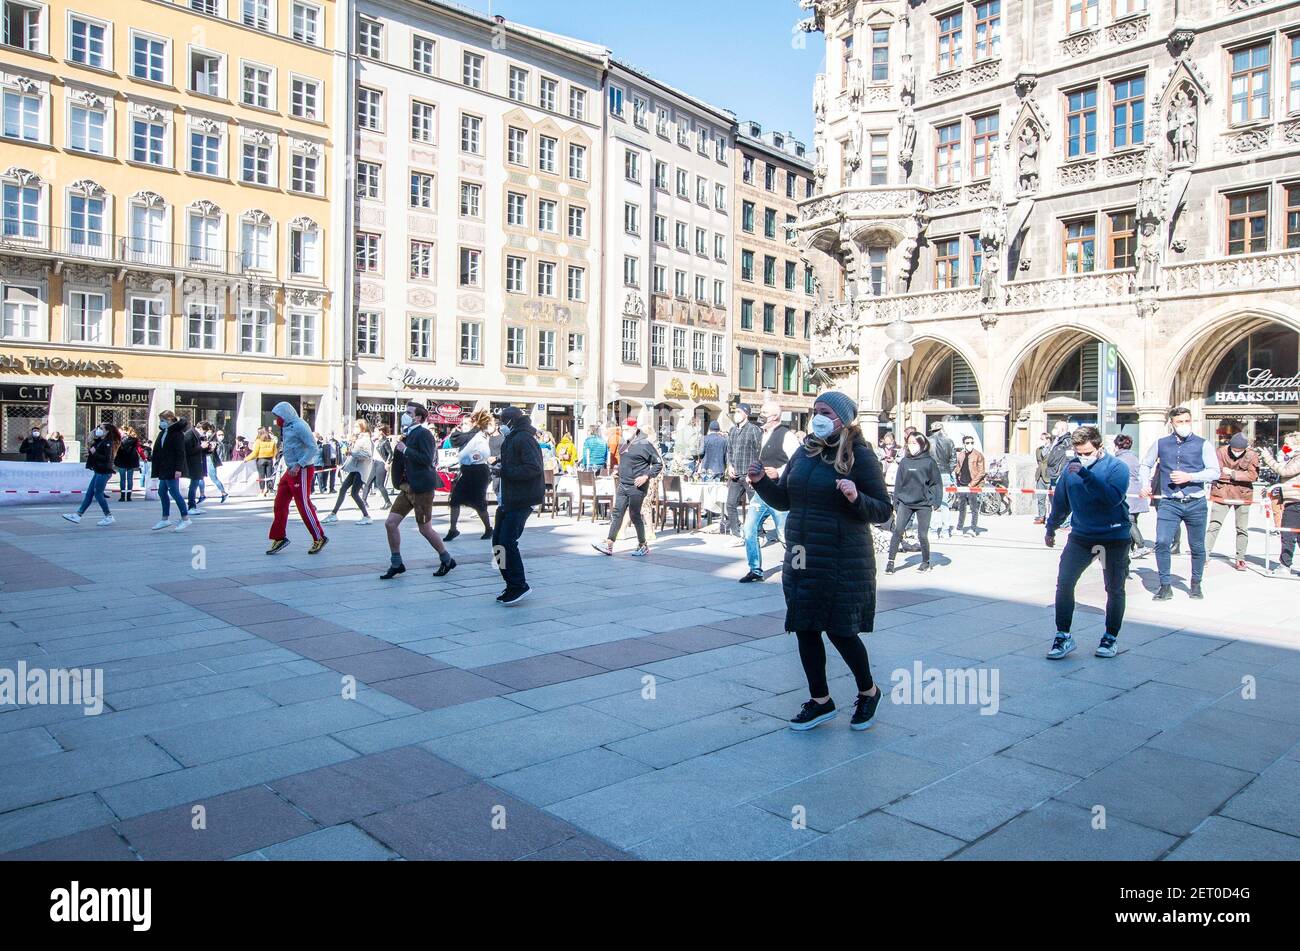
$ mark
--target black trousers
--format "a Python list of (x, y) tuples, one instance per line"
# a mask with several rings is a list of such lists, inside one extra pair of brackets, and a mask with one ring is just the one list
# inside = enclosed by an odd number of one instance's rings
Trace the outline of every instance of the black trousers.
[(971, 529), (978, 529), (978, 523), (981, 495), (977, 494), (959, 493), (957, 497), (957, 505), (958, 515), (957, 528), (960, 532), (963, 529), (967, 511), (971, 514)]
[(372, 463), (370, 475), (363, 491), (363, 497), (368, 499), (372, 487), (378, 489), (386, 506), (391, 506), (391, 501), (387, 488), (387, 468), (383, 463), (376, 460)]
[(355, 471), (347, 473), (339, 488), (338, 495), (331, 514), (337, 514), (346, 496), (350, 490), (353, 499), (361, 511), (364, 517), (368, 518), (369, 516), (365, 501), (361, 493), (363, 484), (361, 474)]
[[(810, 694), (813, 698), (827, 696), (829, 692), (826, 675), (826, 653), (821, 631), (796, 631), (800, 658), (809, 686)], [(859, 692), (870, 692), (873, 684), (867, 651), (861, 637), (857, 634), (849, 636), (828, 636), (831, 642), (854, 675)]]
[(507, 590), (516, 591), (527, 587), (525, 571), (518, 544), (527, 520), (532, 513), (532, 509), (528, 507), (503, 511), (498, 509), (492, 540), (495, 561), (506, 584)]
[(895, 507), (893, 532), (891, 536), (888, 559), (892, 562), (895, 558), (905, 532), (913, 517), (917, 520), (919, 540), (923, 561), (928, 562), (930, 558), (930, 550), (928, 536), (929, 523), (933, 509), (930, 505), (914, 506), (899, 502)]
[[(1295, 531), (1281, 533), (1281, 541), (1280, 562), (1284, 567), (1291, 568), (1293, 563), (1297, 540), (1300, 536)], [(1282, 512), (1281, 524), (1283, 528), (1300, 529), (1300, 502), (1292, 502), (1285, 505)]]
[(1061, 633), (1070, 633), (1075, 606), (1075, 588), (1081, 576), (1094, 559), (1100, 557), (1106, 594), (1105, 629), (1108, 634), (1118, 637), (1126, 608), (1125, 586), (1128, 574), (1131, 539), (1109, 540), (1090, 540), (1071, 533), (1066, 542), (1059, 563), (1055, 605), (1057, 630)]
[(725, 531), (737, 537), (743, 537), (742, 522), (739, 516), (739, 502), (742, 496), (748, 501), (753, 498), (753, 490), (745, 477), (728, 482), (728, 492), (725, 510), (726, 518)]
[(615, 491), (615, 498), (608, 537), (611, 542), (615, 539), (623, 523), (625, 513), (629, 513), (640, 545), (646, 545), (645, 527), (642, 508), (646, 495), (645, 489), (629, 488), (618, 485)]
[(256, 465), (259, 476), (259, 484), (260, 490), (264, 493), (270, 492), (273, 488), (274, 478), (275, 460), (270, 458), (260, 458), (256, 460)]
[(1145, 541), (1140, 529), (1138, 522), (1139, 513), (1130, 513), (1131, 526), (1130, 537), (1131, 541), (1129, 546), (1131, 551), (1145, 548)]

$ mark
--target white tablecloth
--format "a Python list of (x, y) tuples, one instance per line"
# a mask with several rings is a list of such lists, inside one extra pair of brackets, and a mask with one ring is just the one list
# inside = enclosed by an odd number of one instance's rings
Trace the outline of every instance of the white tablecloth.
[[(701, 502), (706, 512), (721, 513), (725, 506), (727, 495), (727, 483), (704, 483), (683, 481), (681, 497), (684, 502)], [(571, 494), (576, 503), (579, 496), (579, 486), (576, 476), (568, 475), (558, 477), (556, 481), (559, 494)], [(595, 481), (596, 495), (614, 495), (615, 479), (610, 476), (600, 476)], [(660, 498), (676, 502), (677, 493), (666, 493), (660, 488)]]

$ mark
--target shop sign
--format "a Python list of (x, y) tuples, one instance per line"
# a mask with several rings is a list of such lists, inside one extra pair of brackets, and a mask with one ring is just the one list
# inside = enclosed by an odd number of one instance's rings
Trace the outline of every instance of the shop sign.
[(77, 387), (77, 403), (101, 405), (125, 405), (148, 406), (150, 402), (150, 390), (128, 390), (98, 387)]
[(463, 409), (459, 404), (453, 403), (443, 403), (438, 406), (436, 410), (437, 414), (445, 421), (450, 422), (459, 420), (463, 413)]
[(50, 387), (46, 386), (22, 384), (20, 385), (6, 385), (0, 386), (0, 398), (8, 401), (48, 403), (50, 396)]
[(688, 398), (695, 402), (708, 401), (716, 401), (719, 396), (719, 389), (717, 384), (702, 385), (692, 382), (688, 391), (679, 378), (673, 378), (665, 389), (663, 395), (666, 399), (684, 399)]
[(120, 376), (122, 368), (118, 363), (108, 360), (69, 359), (60, 357), (26, 355), (0, 354), (0, 370), (14, 372), (58, 373), (97, 375), (102, 376)]
[(1257, 403), (1266, 404), (1289, 403), (1300, 403), (1300, 375), (1287, 378), (1276, 378), (1268, 368), (1251, 368), (1247, 374), (1247, 381), (1238, 385), (1235, 390), (1222, 390), (1209, 394), (1209, 402), (1216, 404), (1244, 404)]
[(448, 376), (422, 376), (417, 369), (408, 367), (404, 368), (394, 366), (388, 377), (394, 381), (395, 385), (413, 389), (436, 390), (445, 390), (454, 391), (460, 389), (460, 383), (458, 379)]

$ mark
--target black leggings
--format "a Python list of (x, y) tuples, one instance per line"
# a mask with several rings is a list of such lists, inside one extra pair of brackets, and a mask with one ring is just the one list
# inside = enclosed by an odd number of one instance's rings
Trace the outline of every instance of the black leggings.
[(275, 460), (270, 458), (260, 458), (255, 461), (259, 477), (259, 485), (260, 489), (264, 494), (270, 491), (274, 481), (274, 476)]
[(630, 513), (630, 519), (636, 531), (639, 545), (645, 546), (646, 542), (645, 525), (641, 509), (647, 493), (642, 489), (634, 488), (625, 488), (620, 485), (616, 491), (608, 538), (612, 543), (622, 526), (625, 513)]
[(1130, 551), (1137, 551), (1145, 548), (1145, 541), (1140, 529), (1138, 522), (1138, 513), (1130, 513), (1131, 526), (1130, 535)]
[(340, 486), (332, 514), (337, 514), (344, 500), (346, 494), (350, 491), (353, 498), (365, 518), (369, 517), (365, 502), (361, 494), (362, 480), (360, 473), (354, 471), (348, 473)]
[(930, 561), (930, 552), (928, 532), (932, 509), (929, 505), (913, 506), (902, 503), (896, 503), (894, 519), (894, 527), (890, 542), (888, 559), (891, 563), (895, 558), (903, 536), (914, 514), (918, 527), (918, 538), (924, 563)]
[[(810, 688), (810, 696), (814, 698), (827, 696), (829, 692), (826, 676), (826, 652), (820, 631), (796, 631), (800, 658)], [(827, 635), (834, 646), (854, 675), (859, 692), (864, 693), (870, 692), (873, 686), (867, 651), (861, 637), (857, 635), (843, 636)]]
[[(492, 528), (486, 504), (475, 509), (484, 527), (485, 532), (491, 532)], [(450, 518), (449, 531), (453, 531), (457, 530), (457, 524), (462, 506), (458, 505), (450, 505), (449, 510)]]

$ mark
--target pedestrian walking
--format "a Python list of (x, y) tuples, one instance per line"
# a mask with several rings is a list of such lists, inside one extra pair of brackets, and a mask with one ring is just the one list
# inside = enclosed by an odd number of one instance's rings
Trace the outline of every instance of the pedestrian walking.
[(133, 490), (135, 474), (140, 467), (141, 461), (138, 434), (132, 427), (128, 426), (124, 430), (120, 444), (115, 453), (113, 462), (119, 478), (119, 502), (130, 502)]
[(1052, 435), (1048, 433), (1042, 433), (1040, 437), (1040, 445), (1035, 451), (1035, 497), (1037, 514), (1034, 520), (1035, 525), (1045, 525), (1049, 498), (1048, 491), (1050, 487), (1048, 472), (1048, 460), (1054, 441)]
[(609, 447), (605, 440), (600, 434), (600, 427), (594, 424), (589, 427), (588, 437), (583, 442), (581, 457), (581, 467), (586, 470), (602, 470), (607, 463), (609, 455)]
[(951, 510), (953, 495), (947, 490), (955, 485), (956, 455), (955, 443), (945, 434), (943, 422), (935, 421), (930, 428), (930, 452), (940, 471), (943, 490), (940, 503), (936, 511), (933, 527), (937, 537), (942, 537), (946, 528), (947, 537), (951, 538), (953, 528)]
[(623, 433), (620, 439), (620, 454), (615, 487), (615, 499), (612, 511), (608, 536), (604, 544), (593, 543), (593, 547), (603, 555), (612, 555), (615, 540), (621, 530), (625, 514), (629, 516), (637, 535), (638, 547), (632, 554), (637, 557), (650, 554), (642, 511), (648, 490), (648, 483), (661, 473), (663, 466), (662, 458), (659, 451), (634, 418), (626, 418), (623, 424)]
[(383, 500), (382, 510), (389, 510), (392, 504), (388, 491), (388, 473), (393, 454), (391, 435), (391, 429), (385, 424), (381, 424), (372, 437), (373, 451), (370, 472), (362, 497), (368, 502), (370, 493), (373, 488), (378, 488)]
[(346, 457), (342, 464), (343, 480), (340, 485), (335, 503), (331, 512), (323, 521), (328, 524), (336, 523), (338, 519), (337, 514), (346, 496), (350, 491), (354, 501), (363, 515), (355, 524), (362, 526), (371, 524), (371, 519), (361, 490), (369, 478), (373, 452), (373, 445), (369, 432), (369, 424), (364, 420), (359, 420), (355, 423), (352, 439), (349, 444)]
[[(799, 451), (800, 442), (781, 419), (782, 411), (778, 403), (769, 401), (760, 407), (761, 437), (757, 460), (771, 479), (777, 482), (791, 458)], [(748, 571), (740, 580), (741, 584), (763, 581), (762, 554), (759, 539), (763, 524), (770, 516), (780, 537), (784, 537), (787, 513), (773, 508), (760, 497), (752, 499), (748, 505), (742, 533), (745, 543)]]
[(569, 474), (574, 471), (578, 458), (578, 449), (569, 433), (565, 431), (562, 435), (556, 447), (556, 458), (558, 469), (561, 474)]
[(102, 423), (92, 433), (93, 442), (87, 454), (86, 468), (92, 472), (92, 476), (76, 514), (66, 513), (61, 516), (70, 522), (79, 523), (92, 502), (98, 503), (104, 517), (96, 524), (104, 528), (115, 523), (105, 493), (105, 487), (115, 470), (114, 459), (121, 444), (121, 434), (113, 423)]
[(727, 452), (727, 440), (720, 431), (720, 424), (718, 420), (712, 420), (709, 424), (709, 430), (702, 442), (701, 458), (698, 470), (705, 481), (716, 481), (722, 478), (726, 472)]
[(313, 555), (319, 553), (327, 544), (328, 540), (311, 497), (316, 464), (319, 460), (319, 452), (310, 428), (289, 402), (281, 401), (274, 405), (272, 411), (276, 426), (280, 429), (280, 450), (285, 469), (278, 482), (274, 502), (273, 520), (269, 533), (270, 544), (266, 553), (272, 556), (288, 546), (287, 523), (289, 508), (292, 500), (313, 541), (308, 553)]
[(1056, 633), (1046, 657), (1060, 660), (1076, 648), (1071, 632), (1077, 582), (1095, 557), (1100, 560), (1106, 594), (1105, 629), (1094, 655), (1105, 658), (1114, 657), (1125, 610), (1131, 527), (1126, 497), (1131, 475), (1127, 464), (1104, 453), (1102, 436), (1095, 426), (1079, 426), (1070, 436), (1074, 455), (1061, 472), (1046, 528), (1045, 545), (1055, 548), (1055, 533), (1070, 514), (1072, 527), (1060, 557), (1055, 601)]
[(1221, 527), (1231, 514), (1235, 522), (1236, 536), (1234, 569), (1245, 572), (1249, 537), (1250, 510), (1254, 500), (1254, 483), (1259, 477), (1261, 458), (1259, 452), (1251, 448), (1244, 433), (1238, 432), (1231, 437), (1228, 444), (1217, 449), (1220, 476), (1211, 484), (1210, 495), (1211, 508), (1206, 540), (1207, 556), (1213, 552)]
[(786, 605), (785, 630), (794, 632), (811, 697), (789, 723), (792, 730), (807, 731), (835, 717), (837, 712), (827, 684), (824, 634), (852, 671), (858, 689), (850, 725), (855, 731), (870, 728), (882, 693), (871, 676), (868, 653), (859, 634), (873, 631), (875, 607), (875, 568), (871, 524), (886, 521), (890, 508), (879, 461), (856, 423), (857, 405), (845, 394), (833, 391), (819, 394), (813, 406), (812, 433), (792, 457), (780, 479), (775, 481), (756, 457), (746, 473), (759, 498), (773, 509), (787, 513), (787, 547), (781, 576)]
[(151, 529), (157, 531), (170, 527), (170, 504), (173, 499), (178, 507), (179, 519), (173, 530), (178, 532), (188, 529), (192, 524), (187, 506), (180, 489), (180, 480), (185, 476), (187, 461), (186, 442), (189, 426), (188, 420), (180, 418), (171, 410), (164, 410), (159, 417), (159, 432), (153, 443), (151, 458), (152, 474), (157, 478), (162, 517)]
[(48, 462), (49, 443), (41, 434), (41, 430), (37, 427), (33, 427), (30, 432), (21, 442), (18, 451), (27, 462), (44, 463)]
[(1205, 541), (1208, 512), (1205, 487), (1220, 477), (1217, 452), (1206, 440), (1192, 432), (1191, 413), (1186, 407), (1179, 406), (1169, 410), (1168, 417), (1171, 432), (1155, 442), (1144, 457), (1140, 477), (1145, 484), (1149, 482), (1151, 471), (1158, 463), (1160, 471), (1156, 555), (1160, 586), (1153, 599), (1162, 601), (1172, 599), (1171, 545), (1181, 527), (1185, 526), (1191, 557), (1190, 598), (1203, 599), (1202, 581), (1206, 558)]
[(1114, 438), (1115, 458), (1124, 463), (1129, 471), (1129, 483), (1126, 494), (1130, 518), (1130, 555), (1145, 556), (1150, 550), (1146, 544), (1138, 522), (1139, 516), (1149, 511), (1150, 501), (1142, 496), (1141, 489), (1142, 485), (1140, 473), (1141, 459), (1132, 451), (1133, 439), (1125, 434), (1119, 434)]
[(922, 557), (919, 571), (931, 571), (931, 554), (929, 531), (932, 514), (940, 509), (944, 493), (943, 477), (927, 438), (918, 432), (906, 436), (905, 455), (899, 460), (893, 492), (893, 529), (890, 541), (886, 573), (891, 575), (895, 570), (895, 558), (909, 524), (915, 518), (917, 525), (917, 534)]
[(542, 454), (531, 419), (516, 407), (508, 406), (499, 414), (499, 424), (503, 437), (499, 458), (501, 494), (498, 499), (497, 514), (493, 532), (494, 555), (506, 586), (497, 600), (507, 606), (517, 604), (530, 593), (518, 543), (533, 507), (542, 504), (544, 497), (544, 474)]
[(432, 512), (435, 489), (438, 483), (436, 472), (437, 447), (434, 435), (427, 426), (428, 408), (424, 404), (409, 402), (401, 418), (402, 434), (393, 447), (392, 470), (397, 496), (385, 521), (385, 528), (390, 554), (390, 565), (380, 580), (390, 580), (406, 571), (401, 552), (400, 526), (406, 515), (414, 513), (418, 531), (438, 554), (439, 566), (433, 573), (434, 577), (442, 577), (456, 567), (456, 562), (445, 546), (442, 538), (432, 525)]
[(963, 437), (963, 447), (956, 455), (955, 483), (958, 488), (966, 490), (957, 493), (957, 530), (964, 535), (968, 532), (964, 525), (966, 516), (969, 511), (971, 519), (970, 533), (979, 535), (978, 521), (981, 497), (984, 486), (987, 468), (985, 457), (975, 446), (975, 439), (969, 435)]
[(205, 481), (207, 470), (203, 447), (203, 438), (198, 424), (191, 423), (184, 433), (185, 462), (184, 471), (189, 482), (187, 498), (190, 516), (204, 514), (200, 504), (206, 500), (206, 492)]
[(747, 478), (747, 472), (757, 459), (762, 440), (762, 430), (750, 418), (752, 410), (749, 404), (740, 403), (733, 414), (733, 425), (727, 434), (727, 465), (725, 474), (728, 484), (728, 489), (724, 512), (725, 520), (719, 532), (732, 534), (743, 542), (743, 528), (739, 513), (739, 503), (743, 497), (748, 504), (755, 492)]
[(259, 487), (262, 497), (269, 495), (274, 485), (275, 463), (277, 452), (277, 441), (267, 427), (261, 427), (258, 431), (252, 446), (251, 457), (254, 461), (258, 474)]
[(1300, 432), (1290, 432), (1283, 438), (1283, 445), (1291, 450), (1285, 461), (1279, 460), (1265, 446), (1259, 449), (1263, 463), (1279, 477), (1282, 485), (1274, 487), (1280, 509), (1280, 515), (1276, 516), (1276, 526), (1282, 529), (1279, 563), (1273, 573), (1280, 577), (1289, 577), (1293, 570), (1293, 559), (1300, 533), (1300, 488), (1295, 484), (1300, 477)]
[(487, 490), (491, 478), (488, 460), (490, 452), (488, 431), (492, 423), (491, 413), (484, 409), (478, 409), (466, 421), (467, 427), (452, 434), (452, 445), (458, 452), (459, 471), (452, 487), (449, 503), (450, 525), (444, 540), (450, 542), (460, 534), (457, 528), (461, 508), (466, 505), (476, 512), (484, 528), (481, 539), (491, 538), (492, 528), (487, 505)]
[(219, 477), (219, 465), (224, 459), (224, 451), (222, 437), (211, 423), (203, 421), (198, 426), (200, 444), (203, 454), (203, 461), (206, 478), (211, 479), (220, 495), (219, 503), (224, 503), (229, 496)]

